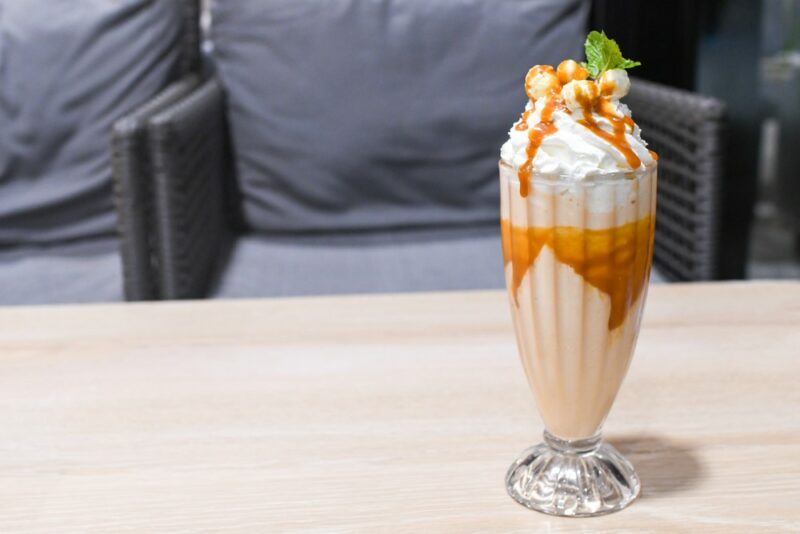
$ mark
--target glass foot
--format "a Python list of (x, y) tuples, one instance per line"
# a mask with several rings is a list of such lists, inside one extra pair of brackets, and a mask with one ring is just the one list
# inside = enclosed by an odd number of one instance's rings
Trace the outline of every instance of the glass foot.
[(599, 435), (589, 439), (572, 441), (562, 440), (544, 431), (545, 441), (527, 450), (509, 468), (506, 478), (506, 487), (510, 496), (519, 503), (531, 509), (556, 516), (583, 517), (606, 514), (623, 509), (639, 496), (640, 481), (631, 464), (610, 445), (601, 441)]

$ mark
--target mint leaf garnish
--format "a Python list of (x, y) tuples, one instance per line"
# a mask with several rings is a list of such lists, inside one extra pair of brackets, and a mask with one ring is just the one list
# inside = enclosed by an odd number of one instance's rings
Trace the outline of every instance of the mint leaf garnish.
[(586, 68), (592, 78), (597, 80), (606, 70), (615, 69), (627, 69), (642, 65), (640, 62), (624, 58), (616, 41), (607, 37), (603, 31), (591, 31), (588, 35), (585, 42), (585, 52), (587, 61), (582, 63), (582, 67)]

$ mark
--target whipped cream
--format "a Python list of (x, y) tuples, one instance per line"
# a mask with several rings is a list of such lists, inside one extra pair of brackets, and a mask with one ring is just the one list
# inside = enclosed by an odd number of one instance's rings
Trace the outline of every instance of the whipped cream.
[[(526, 89), (529, 99), (522, 117), (509, 130), (509, 138), (501, 148), (501, 159), (517, 171), (528, 166), (528, 172), (558, 175), (565, 180), (583, 180), (589, 175), (635, 171), (651, 165), (656, 159), (641, 136), (641, 130), (632, 120), (629, 108), (619, 100), (629, 92), (630, 84), (626, 71), (619, 69), (607, 70), (597, 81), (587, 80), (588, 73), (570, 59), (560, 64), (557, 72), (548, 66), (535, 66), (526, 77)], [(529, 149), (533, 140), (533, 159)]]

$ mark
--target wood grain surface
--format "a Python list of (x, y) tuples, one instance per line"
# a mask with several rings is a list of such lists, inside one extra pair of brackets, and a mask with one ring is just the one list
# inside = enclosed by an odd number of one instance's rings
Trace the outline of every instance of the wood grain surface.
[(485, 292), (17, 308), (0, 308), (0, 532), (462, 532), (799, 532), (800, 521), (800, 282), (661, 285), (652, 287), (637, 355), (606, 426), (606, 437), (635, 463), (643, 482), (643, 497), (621, 513), (592, 519), (559, 519), (519, 507), (505, 493), (502, 477), (517, 453), (539, 440), (542, 429), (516, 353), (505, 293)]

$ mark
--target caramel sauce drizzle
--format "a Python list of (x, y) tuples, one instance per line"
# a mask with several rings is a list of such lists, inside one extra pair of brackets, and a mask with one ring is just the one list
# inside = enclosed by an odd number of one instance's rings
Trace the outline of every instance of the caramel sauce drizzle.
[(630, 308), (641, 294), (647, 282), (654, 234), (654, 220), (652, 216), (645, 216), (639, 220), (615, 227), (600, 229), (587, 229), (569, 226), (541, 227), (524, 227), (514, 226), (507, 220), (501, 221), (501, 232), (505, 265), (511, 264), (512, 282), (509, 288), (517, 304), (519, 287), (525, 274), (531, 267), (545, 245), (550, 248), (558, 261), (569, 266), (588, 283), (609, 296), (611, 305), (608, 323), (609, 331), (619, 327), (624, 321)]
[[(541, 112), (539, 123), (529, 130), (528, 137), (529, 142), (526, 151), (526, 160), (519, 169), (518, 176), (520, 182), (520, 186), (519, 190), (522, 197), (527, 197), (529, 190), (530, 180), (533, 170), (533, 161), (539, 148), (546, 137), (556, 132), (557, 128), (553, 121), (553, 116), (556, 109), (564, 109), (563, 103), (553, 95), (550, 96)], [(520, 123), (525, 122), (525, 126), (522, 130), (527, 129), (527, 117), (524, 113)]]
[(528, 129), (528, 120), (530, 116), (535, 110), (532, 106), (531, 109), (524, 111), (515, 127), (516, 130), (520, 131), (524, 131)]
[[(618, 116), (614, 111), (607, 97), (599, 98), (597, 105), (593, 106), (591, 100), (585, 95), (578, 93), (577, 99), (582, 108), (584, 118), (577, 121), (593, 133), (610, 144), (622, 154), (631, 168), (636, 169), (641, 165), (641, 161), (632, 149), (625, 135), (627, 127), (633, 130), (634, 124), (632, 118), (625, 116)], [(594, 119), (591, 112), (596, 111), (599, 115), (609, 121), (612, 127), (613, 134), (603, 130)]]
[(599, 87), (601, 95), (609, 95), (613, 94), (613, 93), (616, 88), (616, 84), (613, 82), (608, 80), (601, 76), (600, 83), (600, 87)]

